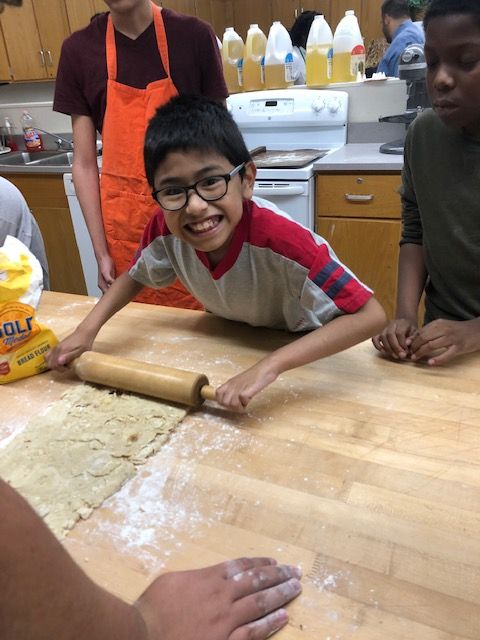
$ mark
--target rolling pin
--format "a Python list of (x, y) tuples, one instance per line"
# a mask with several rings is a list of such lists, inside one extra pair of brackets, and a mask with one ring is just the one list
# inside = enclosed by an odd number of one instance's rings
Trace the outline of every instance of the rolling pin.
[(162, 399), (176, 403), (192, 406), (200, 406), (204, 400), (215, 400), (215, 388), (209, 385), (208, 378), (204, 375), (193, 372), (176, 369), (90, 351), (87, 351), (71, 362), (70, 367), (81, 380)]

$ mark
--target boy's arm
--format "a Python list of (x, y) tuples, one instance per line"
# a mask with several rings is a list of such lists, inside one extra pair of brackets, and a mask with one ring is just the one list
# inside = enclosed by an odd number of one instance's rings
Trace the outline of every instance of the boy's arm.
[(228, 381), (217, 389), (216, 400), (222, 404), (232, 409), (240, 409), (246, 406), (253, 396), (270, 384), (283, 372), (298, 367), (339, 352), (369, 338), (383, 327), (386, 321), (385, 312), (375, 298), (370, 298), (366, 304), (355, 313), (342, 315), (335, 318), (322, 327), (271, 353), (249, 369)]
[(75, 151), (72, 171), (76, 192), (92, 243), (98, 266), (98, 280), (99, 288), (104, 292), (113, 282), (116, 275), (113, 261), (109, 253), (103, 225), (100, 195), (99, 174), (97, 164), (96, 139), (96, 130), (91, 118), (84, 115), (72, 115), (72, 126)]
[(282, 607), (300, 593), (300, 571), (296, 566), (280, 565), (270, 558), (245, 558), (194, 571), (168, 573), (156, 579), (134, 605), (130, 605), (99, 587), (88, 578), (20, 495), (0, 479), (0, 622), (0, 640), (172, 640), (253, 638), (264, 640), (287, 623), (288, 615)]
[(398, 270), (397, 289), (396, 318), (390, 321), (380, 334), (373, 337), (373, 344), (378, 350), (396, 359), (405, 359), (409, 354), (409, 348), (411, 341), (417, 330), (418, 324), (417, 317), (419, 304), (426, 280), (426, 271), (423, 254), (423, 245), (408, 243), (402, 245), (400, 249)]
[(99, 300), (92, 310), (78, 326), (73, 333), (59, 343), (46, 357), (47, 364), (53, 369), (63, 367), (82, 353), (90, 349), (96, 336), (103, 325), (116, 313), (135, 297), (144, 286), (129, 276), (130, 273), (126, 272), (119, 277)]

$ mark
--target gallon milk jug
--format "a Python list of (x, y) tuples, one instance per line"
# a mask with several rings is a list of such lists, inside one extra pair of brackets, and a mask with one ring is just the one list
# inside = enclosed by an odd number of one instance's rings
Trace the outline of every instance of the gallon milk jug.
[(289, 34), (285, 27), (278, 21), (272, 24), (270, 29), (267, 41), (264, 63), (265, 88), (269, 89), (286, 88), (293, 85), (293, 49), (291, 39)]
[(243, 60), (243, 91), (252, 91), (261, 90), (264, 88), (263, 67), (263, 60), (265, 55), (267, 39), (263, 31), (259, 28), (257, 24), (252, 24), (248, 30), (247, 35)]
[(306, 53), (306, 82), (307, 86), (316, 86), (328, 84), (331, 80), (332, 75), (333, 37), (331, 30), (323, 15), (316, 15), (312, 23), (307, 40)]
[(333, 42), (333, 59), (332, 82), (349, 82), (356, 81), (358, 71), (362, 74), (365, 72), (365, 49), (358, 22), (353, 10), (348, 10), (340, 21), (335, 31)]
[(235, 31), (233, 27), (227, 27), (223, 36), (222, 49), (222, 60), (224, 77), (230, 94), (238, 93), (242, 91), (242, 85), (243, 81), (242, 74), (242, 63), (244, 48), (244, 44), (242, 38)]
[(20, 119), (23, 133), (25, 148), (28, 151), (42, 151), (44, 147), (42, 137), (36, 129), (36, 125), (33, 116), (28, 111), (24, 110)]

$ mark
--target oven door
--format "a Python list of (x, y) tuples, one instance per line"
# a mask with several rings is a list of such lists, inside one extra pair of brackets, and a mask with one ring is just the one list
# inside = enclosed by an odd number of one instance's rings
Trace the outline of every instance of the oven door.
[(254, 186), (254, 196), (267, 200), (274, 204), (279, 209), (285, 212), (297, 222), (313, 231), (314, 229), (314, 180), (312, 176), (309, 180), (289, 180), (267, 179), (257, 179)]

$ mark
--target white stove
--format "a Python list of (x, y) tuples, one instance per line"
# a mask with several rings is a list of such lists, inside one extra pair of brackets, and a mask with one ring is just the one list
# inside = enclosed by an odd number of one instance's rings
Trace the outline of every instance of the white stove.
[[(242, 134), (249, 150), (265, 146), (270, 157), (263, 159), (260, 155), (257, 164), (257, 179), (255, 185), (254, 196), (267, 199), (306, 227), (314, 230), (314, 186), (313, 167), (315, 154), (310, 153), (310, 158), (301, 166), (298, 156), (307, 151), (318, 151), (317, 159), (341, 147), (346, 143), (347, 131), (348, 93), (342, 91), (298, 89), (294, 91), (283, 89), (234, 94), (227, 98), (227, 105)], [(276, 167), (276, 159), (271, 157), (276, 150), (282, 151)], [(285, 161), (291, 150), (292, 165)]]

